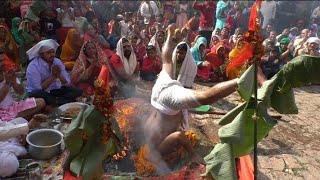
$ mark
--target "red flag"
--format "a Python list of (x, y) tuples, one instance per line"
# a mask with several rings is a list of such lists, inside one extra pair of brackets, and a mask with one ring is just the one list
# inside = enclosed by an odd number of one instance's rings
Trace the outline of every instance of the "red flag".
[(248, 29), (251, 30), (257, 30), (257, 28), (260, 28), (259, 19), (259, 12), (262, 2), (262, 0), (257, 0), (251, 8), (249, 23)]
[(257, 0), (253, 6), (252, 5), (251, 10), (248, 28), (249, 30), (244, 35), (244, 44), (242, 48), (240, 49), (230, 51), (233, 53), (231, 61), (228, 65), (226, 69), (226, 74), (229, 79), (232, 79), (237, 77), (242, 67), (245, 63), (246, 62), (255, 55), (257, 56), (255, 57), (261, 56), (263, 52), (263, 48), (261, 44), (262, 43), (262, 39), (259, 34), (259, 33), (261, 29), (259, 21), (259, 11), (261, 6), (262, 0)]
[(101, 68), (100, 73), (97, 79), (98, 86), (104, 86), (102, 87), (106, 90), (109, 90), (109, 70), (107, 66), (105, 65), (104, 64)]

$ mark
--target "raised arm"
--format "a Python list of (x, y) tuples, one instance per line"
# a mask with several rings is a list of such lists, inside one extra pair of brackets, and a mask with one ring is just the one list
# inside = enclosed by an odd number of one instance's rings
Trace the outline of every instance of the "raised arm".
[(175, 29), (175, 25), (169, 25), (167, 31), (167, 38), (164, 44), (162, 54), (162, 70), (166, 71), (170, 76), (173, 80), (174, 79), (173, 74), (173, 69), (172, 54), (175, 47), (174, 48), (173, 38)]
[[(211, 104), (225, 97), (226, 97), (234, 92), (235, 92), (238, 87), (238, 82), (237, 84), (238, 78), (237, 78), (235, 79), (220, 83), (212, 87), (208, 90), (204, 91), (194, 91), (194, 93), (195, 97), (200, 104), (204, 105)], [(258, 85), (261, 85), (267, 80), (262, 71), (259, 67), (258, 70), (258, 74), (257, 78), (258, 82)]]

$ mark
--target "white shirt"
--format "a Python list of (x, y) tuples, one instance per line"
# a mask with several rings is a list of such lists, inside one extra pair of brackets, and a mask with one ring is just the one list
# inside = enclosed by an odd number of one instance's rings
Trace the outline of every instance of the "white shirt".
[[(9, 91), (6, 96), (0, 103), (0, 108), (6, 108), (10, 106), (14, 103), (14, 100), (10, 92), (11, 91)], [(0, 89), (3, 88), (4, 84), (5, 86), (6, 81), (4, 79), (1, 83), (0, 81)], [(20, 83), (20, 82), (18, 78), (17, 77), (16, 81), (19, 85)]]
[[(62, 27), (73, 27), (73, 22), (71, 16), (70, 17), (69, 13), (65, 13), (67, 14), (64, 14), (64, 16), (62, 16), (62, 21), (61, 23)], [(64, 10), (60, 8), (57, 8), (56, 10), (59, 15), (62, 15), (64, 13)], [(74, 9), (70, 7), (69, 9), (70, 9), (72, 14), (74, 13)]]
[(121, 21), (120, 22), (121, 36), (122, 37), (127, 37), (129, 33), (129, 22), (127, 23), (123, 20)]
[[(149, 9), (149, 5), (145, 2), (143, 2), (140, 8), (141, 16), (145, 17), (144, 18), (144, 22), (145, 24), (149, 24), (151, 16), (152, 16), (153, 13), (153, 15), (158, 16), (159, 14), (159, 9), (154, 1), (149, 1), (149, 3), (151, 7), (151, 9)], [(152, 14), (151, 13), (152, 10)]]

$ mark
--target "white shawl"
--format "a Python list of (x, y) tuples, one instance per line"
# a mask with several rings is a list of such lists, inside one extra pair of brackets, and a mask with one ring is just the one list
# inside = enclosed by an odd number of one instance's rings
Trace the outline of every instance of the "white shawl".
[[(183, 115), (182, 127), (185, 129), (189, 129), (188, 113), (187, 109), (192, 107), (196, 107), (201, 105), (196, 99), (194, 95), (192, 90), (184, 88), (183, 86), (193, 85), (192, 84), (197, 71), (197, 67), (192, 57), (189, 46), (188, 50), (184, 61), (180, 70), (178, 80), (173, 80), (165, 70), (161, 71), (155, 84), (152, 90), (151, 100), (151, 104), (158, 110), (162, 113), (169, 115), (174, 115), (182, 111)], [(175, 63), (176, 57), (176, 47), (173, 54), (174, 55), (173, 60)], [(175, 75), (175, 71), (176, 66), (174, 62), (173, 69)], [(180, 42), (179, 44), (186, 43), (184, 42)]]
[(152, 45), (155, 46), (157, 55), (161, 60), (162, 47), (160, 47), (157, 41), (157, 34), (160, 32), (158, 31), (150, 40), (148, 44), (148, 45)]
[(191, 52), (189, 47), (186, 42), (180, 42), (176, 47), (173, 52), (173, 77), (176, 77), (176, 67), (177, 55), (176, 50), (177, 52), (177, 47), (182, 44), (186, 44), (187, 46), (187, 52), (184, 60), (180, 69), (179, 75), (177, 79), (181, 84), (182, 86), (187, 87), (192, 87), (197, 71), (197, 66)]
[(129, 58), (129, 61), (124, 55), (123, 49), (123, 45), (122, 40), (125, 38), (121, 38), (118, 42), (117, 45), (116, 54), (120, 57), (121, 61), (123, 64), (125, 70), (127, 74), (131, 76), (135, 71), (137, 64), (136, 56), (134, 52), (132, 46), (131, 49), (131, 54)]
[(39, 56), (40, 53), (48, 51), (52, 49), (54, 49), (56, 51), (59, 46), (59, 45), (55, 40), (51, 39), (46, 39), (48, 40), (43, 40), (39, 42), (34, 46), (26, 52), (29, 58), (29, 60), (31, 60)]

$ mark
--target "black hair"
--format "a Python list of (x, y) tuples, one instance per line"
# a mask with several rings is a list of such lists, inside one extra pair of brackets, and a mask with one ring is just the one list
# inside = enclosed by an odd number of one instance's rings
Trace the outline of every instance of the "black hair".
[(133, 33), (129, 36), (130, 41), (131, 40), (135, 39), (139, 39), (139, 36), (137, 34)]
[(182, 50), (186, 52), (188, 49), (187, 43), (183, 43), (179, 45), (178, 44), (177, 49), (178, 49)]
[(5, 49), (4, 48), (0, 48), (0, 54), (4, 54), (5, 53)]
[(86, 50), (89, 43), (91, 43), (95, 46), (96, 46), (94, 42), (89, 40), (90, 41), (85, 42), (83, 49), (83, 53), (84, 53), (87, 58), (88, 56), (87, 51)]
[(152, 45), (148, 45), (146, 48), (146, 51), (152, 50), (156, 50), (156, 47)]
[(125, 43), (130, 41), (126, 38), (123, 38), (122, 41), (122, 43)]

